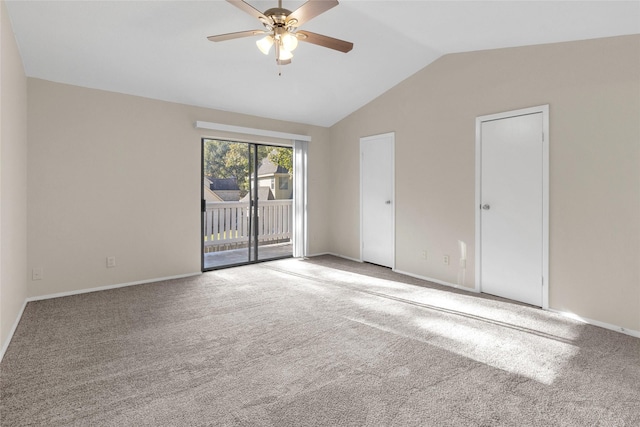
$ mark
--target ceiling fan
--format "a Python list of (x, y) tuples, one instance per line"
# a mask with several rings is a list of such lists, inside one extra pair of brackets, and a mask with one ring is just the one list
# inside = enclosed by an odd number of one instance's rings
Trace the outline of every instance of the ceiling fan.
[(353, 48), (353, 43), (341, 40), (307, 31), (298, 30), (298, 27), (315, 17), (338, 5), (338, 0), (309, 0), (293, 12), (282, 8), (282, 0), (278, 0), (278, 7), (268, 9), (263, 13), (242, 0), (225, 0), (243, 11), (258, 19), (264, 26), (265, 30), (250, 30), (206, 37), (211, 41), (218, 42), (251, 36), (264, 35), (256, 44), (261, 52), (268, 55), (272, 46), (275, 46), (276, 62), (280, 65), (290, 64), (293, 56), (292, 52), (297, 46), (299, 40), (347, 53)]

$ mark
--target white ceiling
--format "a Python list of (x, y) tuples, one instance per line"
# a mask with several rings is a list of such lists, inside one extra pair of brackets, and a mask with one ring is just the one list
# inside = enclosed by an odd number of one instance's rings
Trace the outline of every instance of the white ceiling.
[[(186, 104), (322, 126), (330, 126), (443, 55), (450, 53), (586, 39), (640, 33), (640, 1), (368, 1), (342, 0), (339, 5), (303, 25), (303, 29), (354, 42), (354, 49), (346, 54), (302, 42), (295, 52), (292, 64), (283, 67), (281, 77), (273, 56), (266, 57), (255, 48), (256, 37), (213, 43), (205, 38), (210, 35), (261, 28), (257, 20), (223, 0), (195, 1), (10, 1), (6, 2), (27, 75), (36, 78)], [(246, 1), (261, 11), (277, 5), (277, 1)], [(293, 11), (305, 2), (296, 0), (283, 0), (283, 7)]]

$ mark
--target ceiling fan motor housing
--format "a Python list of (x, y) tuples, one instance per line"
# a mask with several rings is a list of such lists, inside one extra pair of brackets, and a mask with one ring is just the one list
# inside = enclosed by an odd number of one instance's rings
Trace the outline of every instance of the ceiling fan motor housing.
[[(264, 12), (264, 15), (271, 19), (274, 26), (279, 27), (286, 27), (294, 25), (298, 21), (294, 19), (290, 19), (288, 23), (286, 19), (292, 12), (286, 9), (277, 7), (279, 8), (271, 8)], [(266, 26), (270, 24), (265, 23)]]

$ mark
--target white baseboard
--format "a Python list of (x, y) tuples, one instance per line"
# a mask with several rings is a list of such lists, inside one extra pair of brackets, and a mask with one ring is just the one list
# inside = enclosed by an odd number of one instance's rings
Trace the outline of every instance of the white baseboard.
[(201, 271), (196, 273), (189, 273), (180, 275), (165, 277), (149, 279), (138, 281), (124, 283), (104, 286), (59, 293), (45, 295), (32, 297), (27, 298), (27, 302), (43, 300), (61, 297), (76, 295), (100, 291), (125, 287), (137, 285), (157, 282), (176, 279), (184, 278), (203, 274)]
[(572, 313), (554, 309), (549, 308), (548, 311), (591, 325), (596, 326), (618, 332), (638, 338), (640, 338), (640, 331), (638, 331), (615, 325), (587, 318), (582, 317), (578, 315)]
[[(183, 278), (190, 277), (202, 274), (202, 272), (197, 272), (173, 276), (157, 278), (112, 285), (59, 293), (26, 298), (7, 337), (0, 350), (0, 362), (1, 362), (17, 328), (28, 302), (37, 301), (61, 297), (76, 295), (93, 292), (150, 283)], [(584, 323), (600, 327), (635, 337), (640, 339), (640, 331), (634, 330), (611, 324), (579, 316), (571, 313), (549, 308), (548, 311), (580, 321)], [(476, 289), (470, 288), (431, 278), (399, 270), (392, 270), (397, 273), (449, 287), (474, 293), (479, 293)], [(363, 261), (356, 259), (328, 252), (323, 253), (308, 255), (308, 257), (315, 257), (325, 255), (329, 255), (361, 263)]]
[[(432, 278), (411, 273), (395, 269), (391, 269), (396, 273), (431, 282), (445, 286), (454, 288), (475, 293), (480, 293), (475, 288), (471, 288), (455, 284)], [(309, 258), (314, 257), (326, 255), (334, 256), (340, 258), (360, 263), (364, 262), (359, 259), (353, 258), (338, 254), (329, 252), (308, 255)]]
[(422, 280), (457, 289), (467, 291), (473, 293), (479, 293), (475, 288), (471, 288), (455, 284), (440, 280), (432, 278), (411, 273), (399, 270), (393, 270), (394, 272), (411, 277)]
[[(640, 331), (638, 331), (607, 323), (583, 317), (570, 313), (550, 308), (545, 308), (544, 310), (556, 313), (585, 323), (618, 332), (635, 337), (640, 338)], [(432, 278), (394, 269), (393, 271), (397, 273), (418, 279), (461, 290), (477, 294), (482, 293), (477, 289), (463, 286)], [(315, 257), (325, 255), (329, 255), (345, 259), (356, 262), (362, 263), (362, 260), (352, 258), (329, 252), (308, 255), (308, 257)]]
[[(640, 339), (640, 331), (635, 330), (583, 317), (570, 313), (550, 308), (544, 310), (547, 311), (562, 315), (584, 323), (629, 335)], [(474, 293), (481, 293), (476, 289), (462, 286), (431, 278), (410, 273), (398, 270), (394, 270), (395, 272), (415, 278), (462, 290)]]
[(325, 253), (321, 253), (308, 255), (309, 258), (314, 257), (326, 255), (334, 256), (340, 258), (360, 263), (364, 262), (363, 261), (359, 259), (345, 256), (343, 255), (338, 254), (329, 252), (323, 252)]
[[(618, 332), (635, 337), (640, 338), (640, 331), (638, 331), (607, 323), (579, 316), (572, 313), (562, 311), (550, 308), (544, 310), (547, 311), (552, 312), (584, 323)], [(423, 280), (433, 282), (438, 284), (455, 288), (473, 293), (480, 293), (477, 289), (465, 287), (435, 279), (398, 270), (393, 270), (398, 273)]]
[(0, 362), (1, 362), (8, 347), (11, 341), (21, 319), (27, 304), (27, 300), (25, 299), (19, 312), (11, 328), (7, 337), (0, 350)]
[(326, 255), (332, 255), (328, 252), (321, 252), (323, 253), (308, 254), (303, 257), (305, 258), (311, 258)]
[(189, 277), (202, 274), (202, 272), (197, 272), (173, 276), (150, 279), (125, 283), (104, 286), (100, 287), (90, 288), (72, 291), (45, 295), (26, 298), (23, 304), (6, 340), (3, 344), (0, 350), (0, 362), (1, 362), (21, 319), (28, 302), (37, 301), (75, 295), (125, 287), (162, 281)]

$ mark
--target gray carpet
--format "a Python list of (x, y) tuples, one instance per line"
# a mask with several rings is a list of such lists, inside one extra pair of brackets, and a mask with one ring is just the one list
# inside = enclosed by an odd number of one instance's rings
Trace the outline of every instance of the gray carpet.
[(325, 256), (304, 261), (291, 259), (207, 273), (197, 277), (29, 303), (0, 368), (1, 392), (0, 413), (2, 426), (519, 426), (640, 426), (640, 340), (509, 301), (461, 292), (398, 275), (383, 268)]

